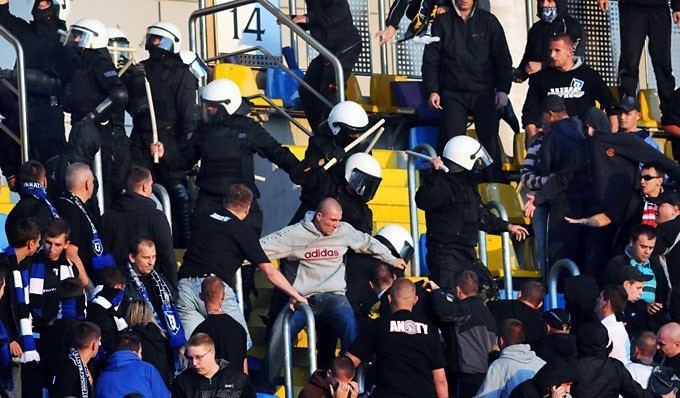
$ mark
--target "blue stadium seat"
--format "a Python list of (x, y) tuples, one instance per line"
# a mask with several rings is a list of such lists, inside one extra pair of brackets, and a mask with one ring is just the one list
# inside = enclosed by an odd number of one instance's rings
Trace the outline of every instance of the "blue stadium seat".
[(3, 252), (5, 248), (9, 246), (9, 244), (7, 238), (5, 234), (5, 227), (7, 216), (6, 214), (0, 214), (0, 252)]
[(426, 245), (427, 241), (426, 234), (420, 234), (420, 238), (418, 243), (420, 252), (420, 276), (430, 276), (430, 272), (427, 263), (426, 259), (427, 249)]
[[(283, 106), (287, 108), (298, 107), (300, 102), (298, 93), (299, 83), (281, 68), (276, 68), (272, 67), (267, 69), (266, 74), (266, 96), (270, 98), (279, 98), (283, 100)], [(298, 69), (291, 69), (298, 76), (302, 78), (305, 73)]]
[[(411, 128), (409, 132), (409, 149), (413, 149), (417, 145), (423, 143), (431, 145), (434, 148), (436, 148), (438, 133), (439, 135), (439, 128), (435, 127), (429, 127), (422, 126)], [(422, 170), (430, 167), (430, 163), (422, 159), (416, 159), (416, 170)]]
[(397, 98), (400, 107), (411, 108), (415, 108), (419, 118), (421, 121), (436, 122), (440, 120), (441, 116), (439, 111), (428, 107), (428, 100), (422, 81), (402, 81), (400, 82), (393, 82), (391, 83)]

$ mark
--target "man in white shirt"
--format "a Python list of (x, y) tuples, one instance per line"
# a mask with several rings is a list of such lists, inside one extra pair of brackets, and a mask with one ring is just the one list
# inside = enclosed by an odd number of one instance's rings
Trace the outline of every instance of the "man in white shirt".
[(635, 340), (635, 361), (626, 366), (626, 367), (635, 381), (636, 381), (641, 385), (643, 389), (647, 389), (649, 380), (653, 369), (657, 365), (654, 361), (654, 355), (656, 354), (657, 346), (657, 341), (656, 336), (653, 332), (647, 331), (639, 335)]
[(601, 292), (596, 304), (595, 313), (602, 324), (607, 328), (610, 340), (613, 345), (612, 350), (608, 356), (619, 360), (625, 365), (630, 364), (630, 342), (628, 334), (623, 323), (616, 319), (616, 314), (624, 312), (627, 300), (627, 294), (623, 286), (610, 284), (606, 286)]

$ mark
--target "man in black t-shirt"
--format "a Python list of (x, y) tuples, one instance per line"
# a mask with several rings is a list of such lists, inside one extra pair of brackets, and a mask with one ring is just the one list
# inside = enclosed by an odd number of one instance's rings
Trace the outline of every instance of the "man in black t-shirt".
[[(206, 318), (207, 314), (205, 307), (199, 296), (202, 281), (208, 276), (214, 275), (226, 282), (232, 281), (236, 272), (245, 260), (257, 265), (274, 285), (289, 295), (297, 302), (307, 303), (306, 299), (297, 292), (269, 260), (263, 251), (255, 232), (251, 227), (243, 223), (243, 219), (248, 215), (253, 197), (252, 191), (242, 184), (231, 185), (224, 200), (225, 208), (213, 211), (197, 212), (194, 216), (191, 239), (178, 275), (179, 296), (177, 302), (177, 308), (186, 334), (191, 335), (196, 326)], [(247, 330), (247, 326), (235, 294), (231, 287), (224, 283), (225, 299), (222, 304), (221, 310), (236, 320)]]
[(246, 330), (236, 321), (230, 316), (224, 313), (221, 308), (225, 297), (223, 285), (223, 281), (217, 277), (211, 276), (204, 279), (201, 288), (201, 298), (204, 302), (208, 317), (194, 329), (192, 336), (198, 333), (205, 333), (211, 337), (215, 346), (215, 356), (216, 358), (225, 360), (237, 368), (242, 363), (244, 373), (247, 373), (246, 353), (247, 347), (247, 337)]
[(371, 361), (374, 355), (377, 375), (375, 390), (371, 396), (378, 397), (398, 396), (405, 397), (448, 397), (448, 388), (444, 368), (446, 362), (437, 329), (411, 310), (417, 301), (414, 284), (406, 278), (398, 278), (390, 288), (389, 295), (392, 314), (369, 323), (350, 347), (349, 351), (345, 353), (357, 366), (362, 362)]

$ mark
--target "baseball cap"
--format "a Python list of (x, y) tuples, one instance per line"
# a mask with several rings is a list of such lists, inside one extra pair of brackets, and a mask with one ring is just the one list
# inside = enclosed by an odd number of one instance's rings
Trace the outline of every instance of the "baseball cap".
[(617, 283), (622, 283), (626, 281), (633, 280), (641, 282), (645, 282), (650, 281), (654, 277), (651, 275), (645, 275), (639, 270), (635, 267), (631, 265), (625, 265), (618, 268), (615, 272), (614, 276)]
[(663, 192), (656, 198), (650, 198), (650, 202), (655, 203), (653, 204), (661, 205), (662, 203), (666, 203), (670, 204), (674, 206), (680, 206), (680, 193), (673, 191), (668, 190)]
[(626, 96), (620, 100), (614, 108), (615, 111), (629, 112), (633, 110), (640, 111), (640, 105), (634, 97), (630, 96)]
[(544, 98), (541, 105), (541, 108), (544, 113), (549, 112), (566, 112), (566, 106), (563, 98), (559, 96), (555, 95), (549, 95)]
[(570, 313), (564, 309), (559, 308), (555, 308), (543, 313), (542, 317), (545, 322), (553, 328), (564, 331), (568, 330), (572, 326), (572, 321)]

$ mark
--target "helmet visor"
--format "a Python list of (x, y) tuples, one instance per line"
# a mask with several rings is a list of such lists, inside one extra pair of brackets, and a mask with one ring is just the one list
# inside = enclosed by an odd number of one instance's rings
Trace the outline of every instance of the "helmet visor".
[(197, 79), (201, 79), (207, 75), (209, 70), (207, 65), (205, 63), (200, 57), (196, 57), (188, 66), (191, 72)]
[(122, 67), (131, 57), (131, 52), (123, 50), (130, 47), (128, 39), (122, 38), (115, 38), (109, 40), (109, 47), (115, 48), (109, 50), (113, 63), (118, 67)]
[(493, 163), (493, 159), (491, 157), (481, 144), (479, 148), (470, 158), (474, 160), (474, 164), (472, 170), (480, 170), (485, 168), (489, 166)]
[(82, 29), (78, 27), (73, 27), (68, 31), (64, 46), (70, 47), (91, 48), (94, 41), (97, 36), (97, 34), (91, 31)]
[(164, 36), (153, 34), (147, 34), (145, 48), (148, 50), (152, 48), (159, 48), (168, 52), (172, 52), (174, 47), (174, 43), (172, 39)]
[(361, 197), (365, 201), (370, 201), (374, 197), (381, 182), (382, 178), (370, 175), (356, 168), (351, 173), (348, 183), (355, 193)]
[(352, 126), (348, 124), (341, 122), (337, 121), (333, 123), (333, 127), (339, 128), (342, 133), (349, 135), (358, 134), (362, 133), (367, 130), (368, 125), (362, 126), (356, 127), (358, 126)]
[(201, 101), (201, 116), (204, 123), (210, 124), (214, 124), (219, 122), (230, 115), (225, 107), (232, 101), (227, 99), (223, 102), (216, 102), (204, 100)]
[(413, 246), (407, 241), (406, 242), (405, 240), (402, 248), (399, 254), (399, 257), (405, 261), (407, 264), (411, 259), (413, 255), (414, 251), (414, 250)]

